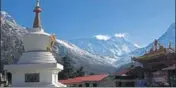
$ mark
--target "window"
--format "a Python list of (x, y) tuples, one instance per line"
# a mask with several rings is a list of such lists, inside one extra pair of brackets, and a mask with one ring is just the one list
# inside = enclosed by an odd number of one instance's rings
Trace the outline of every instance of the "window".
[(88, 87), (89, 87), (89, 83), (85, 83), (85, 86)]
[(9, 71), (7, 74), (7, 78), (10, 84), (12, 81), (12, 75)]
[(120, 77), (116, 76), (115, 75), (115, 79), (118, 79)]
[(115, 86), (117, 87), (121, 87), (122, 86), (122, 82), (115, 82)]
[(134, 82), (126, 82), (125, 85), (126, 83), (125, 87), (134, 87), (135, 86)]
[(97, 83), (93, 83), (93, 87), (97, 87)]
[(170, 70), (168, 76), (169, 80), (168, 80), (171, 87), (175, 87), (176, 85), (176, 71), (174, 70)]
[(26, 73), (25, 76), (25, 82), (39, 82), (39, 73)]
[(78, 87), (76, 86), (78, 85), (74, 84), (70, 87)]
[(82, 87), (82, 84), (79, 84), (79, 87)]
[(115, 81), (115, 86), (118, 87), (119, 86), (117, 81), (116, 83)]

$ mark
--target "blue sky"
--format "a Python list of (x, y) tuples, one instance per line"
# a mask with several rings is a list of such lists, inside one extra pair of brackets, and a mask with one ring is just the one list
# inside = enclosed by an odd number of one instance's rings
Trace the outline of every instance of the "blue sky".
[[(41, 4), (40, 4), (43, 11), (41, 14), (41, 19), (44, 30), (47, 32), (56, 34), (57, 38), (68, 40), (76, 38), (87, 37), (91, 37), (99, 34), (112, 36), (117, 33), (124, 33), (128, 35), (127, 38), (131, 41), (141, 46), (144, 46), (152, 42), (156, 38), (160, 37), (174, 21), (175, 17), (175, 9), (174, 0), (40, 0)], [(32, 24), (34, 16), (33, 10), (35, 4), (35, 0), (2, 0), (2, 9), (9, 13), (16, 21), (19, 24), (26, 27), (32, 27)]]

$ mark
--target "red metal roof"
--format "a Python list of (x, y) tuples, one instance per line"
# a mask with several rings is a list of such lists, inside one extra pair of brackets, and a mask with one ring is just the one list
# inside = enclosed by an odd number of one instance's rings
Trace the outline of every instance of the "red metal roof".
[(109, 75), (103, 74), (100, 75), (93, 75), (81, 77), (78, 77), (65, 80), (59, 80), (60, 83), (65, 84), (69, 84), (78, 83), (85, 82), (90, 81), (88, 82), (93, 81), (100, 81)]

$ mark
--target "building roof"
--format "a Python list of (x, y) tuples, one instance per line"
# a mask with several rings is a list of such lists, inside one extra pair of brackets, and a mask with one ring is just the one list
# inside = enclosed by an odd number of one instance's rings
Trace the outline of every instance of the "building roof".
[(128, 68), (124, 69), (123, 69), (118, 72), (111, 74), (113, 75), (124, 76), (124, 74), (125, 74), (130, 71), (132, 71)]
[(150, 49), (148, 53), (147, 51), (144, 55), (137, 57), (132, 58), (135, 60), (141, 60), (139, 61), (143, 60), (146, 60), (157, 59), (171, 53), (174, 53), (176, 51), (171, 47), (171, 43), (169, 41), (169, 47), (167, 48), (160, 44), (159, 44), (157, 40), (155, 40), (153, 45), (151, 49)]
[(60, 83), (65, 84), (72, 84), (76, 83), (89, 82), (101, 81), (102, 80), (109, 75), (105, 74), (101, 74), (99, 75), (92, 75), (88, 76), (80, 77), (73, 78), (64, 80), (59, 80)]
[(176, 64), (173, 65), (163, 69), (161, 70), (172, 70), (176, 69)]

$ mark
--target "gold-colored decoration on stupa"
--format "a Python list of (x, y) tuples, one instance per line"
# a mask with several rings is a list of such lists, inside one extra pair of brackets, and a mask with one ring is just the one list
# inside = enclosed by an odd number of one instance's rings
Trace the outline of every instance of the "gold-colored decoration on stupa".
[(56, 38), (54, 34), (51, 34), (51, 36), (49, 36), (49, 40), (50, 42), (47, 48), (48, 51), (52, 51)]

